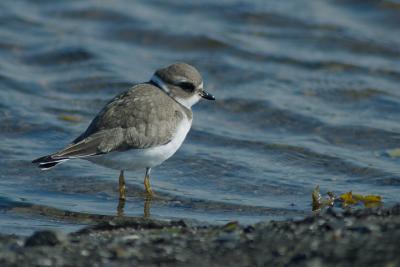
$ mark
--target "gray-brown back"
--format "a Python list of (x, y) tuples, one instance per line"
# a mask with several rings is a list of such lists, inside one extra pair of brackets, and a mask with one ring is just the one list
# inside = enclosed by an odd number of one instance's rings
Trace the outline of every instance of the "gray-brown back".
[(151, 84), (145, 83), (137, 85), (116, 97), (107, 104), (93, 120), (85, 132), (80, 136), (74, 140), (72, 144), (54, 155), (55, 157), (82, 156), (132, 149), (142, 149), (165, 144), (169, 142), (173, 138), (178, 125), (185, 117), (192, 120), (192, 112), (188, 109), (177, 102), (157, 87)]

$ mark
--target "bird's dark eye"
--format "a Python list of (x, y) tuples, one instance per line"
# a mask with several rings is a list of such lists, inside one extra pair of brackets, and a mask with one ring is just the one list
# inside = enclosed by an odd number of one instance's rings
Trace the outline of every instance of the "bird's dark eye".
[(186, 91), (191, 92), (192, 92), (196, 89), (195, 88), (194, 84), (193, 84), (189, 82), (182, 82), (178, 84), (180, 85), (179, 86)]

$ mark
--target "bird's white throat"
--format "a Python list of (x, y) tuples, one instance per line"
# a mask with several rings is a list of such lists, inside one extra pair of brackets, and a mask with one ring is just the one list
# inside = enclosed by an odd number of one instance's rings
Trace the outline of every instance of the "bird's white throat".
[(197, 94), (195, 94), (190, 97), (185, 99), (183, 98), (175, 97), (175, 100), (184, 106), (190, 109), (190, 108), (200, 100), (201, 96)]

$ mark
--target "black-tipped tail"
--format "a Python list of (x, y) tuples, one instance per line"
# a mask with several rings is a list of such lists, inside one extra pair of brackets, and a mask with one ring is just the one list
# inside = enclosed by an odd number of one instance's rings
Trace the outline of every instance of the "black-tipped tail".
[(40, 169), (45, 170), (49, 169), (55, 166), (60, 163), (61, 163), (69, 159), (67, 158), (53, 158), (52, 155), (48, 155), (48, 156), (41, 157), (36, 159), (32, 161), (32, 163), (37, 164)]

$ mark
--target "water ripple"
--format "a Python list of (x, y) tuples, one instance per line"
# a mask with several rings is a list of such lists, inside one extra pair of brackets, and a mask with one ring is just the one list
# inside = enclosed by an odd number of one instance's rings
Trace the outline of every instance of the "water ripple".
[(64, 48), (56, 50), (52, 50), (44, 52), (35, 53), (31, 53), (29, 56), (25, 57), (24, 62), (31, 65), (50, 66), (54, 65), (71, 64), (92, 60), (95, 56), (92, 53), (82, 48), (78, 48), (70, 47), (68, 48)]
[[(151, 215), (158, 218), (191, 218), (215, 223), (232, 219), (246, 222), (302, 216), (310, 211), (310, 192), (318, 183), (322, 190), (340, 193), (351, 190), (363, 194), (380, 194), (388, 204), (399, 201), (400, 174), (396, 155), (387, 152), (400, 147), (400, 136), (398, 83), (400, 79), (400, 39), (396, 32), (400, 18), (396, 1), (299, 1), (295, 2), (237, 1), (167, 2), (158, 0), (131, 2), (126, 0), (106, 1), (22, 1), (1, 2), (0, 27), (0, 134), (2, 141), (0, 152), (0, 191), (3, 197), (0, 202), (4, 217), (35, 230), (52, 220), (52, 225), (67, 226), (68, 214), (81, 224), (114, 216), (117, 203), (117, 173), (80, 160), (68, 162), (48, 172), (42, 172), (30, 164), (31, 160), (65, 146), (85, 129), (93, 117), (109, 99), (138, 82), (149, 80), (155, 69), (177, 61), (186, 61), (196, 66), (204, 76), (205, 87), (218, 97), (214, 103), (203, 101), (195, 106), (193, 128), (182, 148), (169, 160), (153, 170), (152, 184), (162, 199), (153, 203)], [(143, 213), (143, 171), (127, 173), (128, 198), (126, 216), (137, 216)], [(13, 231), (6, 223), (0, 223), (0, 228)]]

